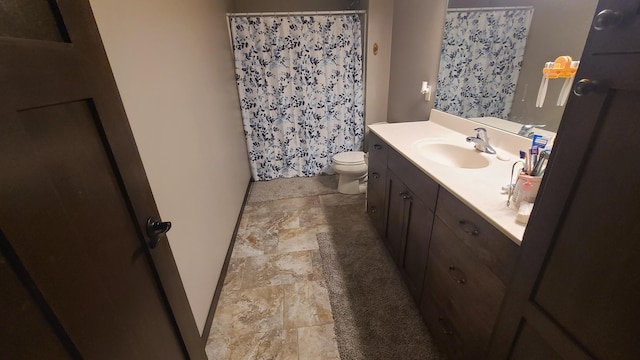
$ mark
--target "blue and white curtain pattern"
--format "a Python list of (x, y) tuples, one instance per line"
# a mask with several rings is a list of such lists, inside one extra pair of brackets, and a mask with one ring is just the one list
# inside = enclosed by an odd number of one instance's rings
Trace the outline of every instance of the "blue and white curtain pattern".
[(237, 83), (253, 179), (258, 180), (268, 180), (282, 177), (311, 176), (330, 171), (333, 155), (339, 152), (361, 150), (364, 133), (364, 98), (360, 20), (357, 15), (333, 15), (329, 16), (298, 16), (230, 17), (231, 24)]
[(446, 16), (435, 102), (434, 107), (445, 112), (464, 117), (494, 117), (507, 119), (510, 112), (525, 51), (526, 41), (533, 13), (533, 8), (490, 11), (485, 10), (479, 11), (449, 11)]

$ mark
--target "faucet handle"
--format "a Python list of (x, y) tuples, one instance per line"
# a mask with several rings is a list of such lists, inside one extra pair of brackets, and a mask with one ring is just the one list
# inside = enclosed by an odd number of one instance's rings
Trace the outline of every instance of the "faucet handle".
[(485, 141), (487, 141), (487, 132), (486, 128), (480, 127), (476, 128), (473, 130), (476, 131), (476, 137)]

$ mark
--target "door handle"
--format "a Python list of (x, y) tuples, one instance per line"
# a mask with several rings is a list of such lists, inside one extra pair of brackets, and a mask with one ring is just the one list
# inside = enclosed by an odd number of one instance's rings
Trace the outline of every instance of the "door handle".
[(171, 226), (171, 222), (162, 222), (159, 218), (155, 217), (149, 217), (147, 221), (146, 231), (149, 238), (148, 244), (151, 249), (155, 248), (158, 244), (161, 238), (170, 230)]
[(622, 23), (624, 19), (623, 13), (609, 9), (605, 9), (598, 13), (595, 18), (593, 24), (594, 29), (600, 31), (616, 27)]
[(598, 90), (598, 83), (595, 81), (588, 79), (581, 79), (575, 84), (573, 92), (576, 96), (583, 96), (596, 91)]

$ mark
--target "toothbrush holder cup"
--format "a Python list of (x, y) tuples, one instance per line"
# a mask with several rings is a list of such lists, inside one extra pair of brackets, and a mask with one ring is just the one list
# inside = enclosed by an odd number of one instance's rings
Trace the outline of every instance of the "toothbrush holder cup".
[(520, 174), (517, 179), (510, 201), (510, 207), (515, 210), (519, 209), (521, 202), (527, 202), (532, 203), (534, 202), (538, 192), (542, 178), (543, 177), (532, 176), (524, 174)]

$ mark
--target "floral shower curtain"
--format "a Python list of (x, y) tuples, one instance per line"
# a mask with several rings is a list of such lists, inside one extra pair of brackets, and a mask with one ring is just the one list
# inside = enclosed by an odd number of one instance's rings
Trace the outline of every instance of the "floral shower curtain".
[(523, 59), (528, 31), (533, 13), (533, 8), (489, 11), (469, 9), (464, 11), (449, 11), (446, 17), (434, 108), (463, 117), (495, 117), (507, 119), (510, 112)]
[(230, 17), (238, 90), (252, 173), (254, 180), (268, 180), (281, 177), (312, 176), (330, 171), (333, 155), (339, 152), (361, 150), (364, 133), (364, 100), (360, 20), (357, 15), (333, 15), (329, 16), (298, 16)]

